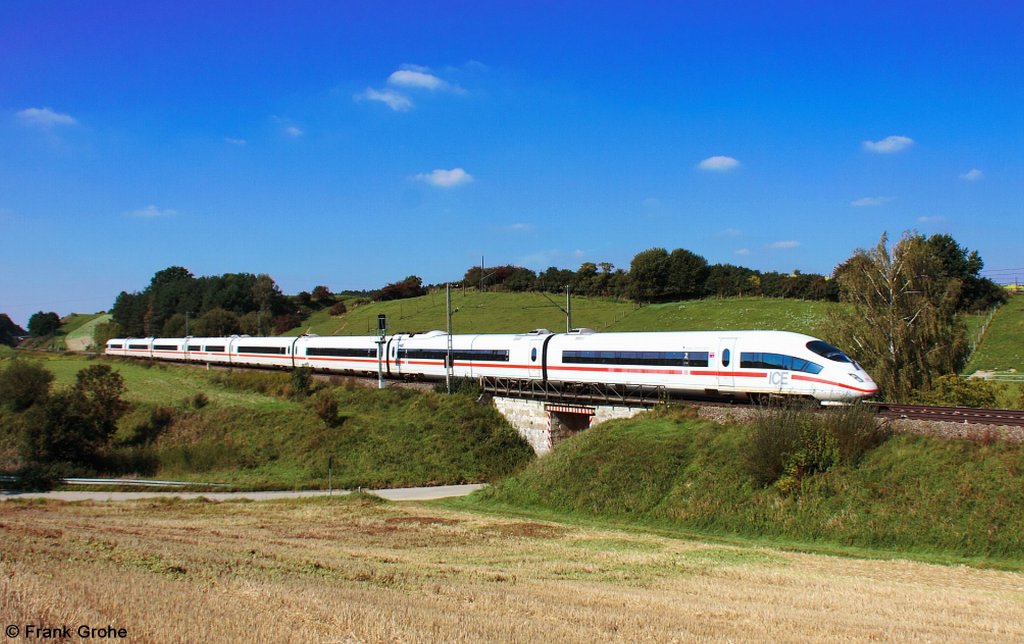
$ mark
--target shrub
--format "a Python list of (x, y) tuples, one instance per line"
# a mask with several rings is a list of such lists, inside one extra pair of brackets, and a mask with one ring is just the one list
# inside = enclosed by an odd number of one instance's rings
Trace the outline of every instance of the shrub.
[(291, 371), (291, 385), (293, 394), (297, 397), (304, 397), (308, 395), (312, 392), (313, 385), (312, 374), (312, 369), (305, 367), (298, 367)]
[(856, 465), (867, 452), (877, 447), (890, 437), (892, 433), (888, 424), (879, 425), (869, 408), (859, 405), (851, 405), (831, 408), (817, 415), (821, 428), (835, 438), (840, 464)]
[(347, 312), (347, 308), (344, 302), (338, 300), (329, 310), (329, 314), (332, 316), (339, 316), (343, 315)]
[(22, 411), (43, 400), (49, 395), (50, 386), (54, 378), (53, 374), (44, 367), (35, 363), (16, 359), (0, 372), (0, 402), (6, 405), (13, 411)]
[(338, 403), (331, 390), (324, 390), (319, 392), (312, 398), (311, 405), (313, 410), (320, 419), (329, 427), (333, 427), (339, 424), (338, 407)]
[(275, 333), (281, 334), (299, 326), (302, 322), (302, 318), (296, 313), (291, 313), (287, 314), (284, 314), (274, 317), (272, 322)]
[(990, 408), (996, 406), (1001, 388), (999, 384), (980, 378), (962, 378), (955, 374), (941, 376), (934, 380), (929, 390), (916, 392), (915, 401), (923, 404), (983, 408)]
[(190, 403), (193, 408), (197, 410), (201, 409), (205, 407), (209, 404), (209, 399), (207, 395), (203, 392), (198, 392), (191, 398)]
[(761, 485), (775, 484), (783, 492), (798, 492), (806, 478), (841, 464), (854, 466), (867, 451), (879, 445), (890, 435), (887, 427), (880, 427), (867, 409), (857, 405), (819, 410), (807, 407), (779, 406), (764, 408), (758, 411), (753, 426), (745, 460), (748, 473)]

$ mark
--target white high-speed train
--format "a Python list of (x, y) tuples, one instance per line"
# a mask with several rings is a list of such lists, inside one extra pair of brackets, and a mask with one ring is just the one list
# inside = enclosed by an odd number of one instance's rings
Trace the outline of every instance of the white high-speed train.
[[(452, 335), (451, 342), (452, 376), (473, 378), (494, 377), (562, 383), (593, 383), (664, 388), (672, 394), (698, 396), (712, 395), (741, 399), (755, 399), (771, 396), (809, 397), (825, 403), (850, 402), (875, 395), (879, 388), (861, 366), (839, 349), (814, 337), (785, 331), (730, 331), (599, 333), (586, 329), (561, 334), (542, 329), (522, 334)], [(379, 368), (390, 378), (416, 377), (438, 379), (446, 378), (449, 340), (445, 332), (434, 332), (377, 336), (355, 336), (130, 338), (110, 339), (105, 348), (106, 355), (225, 365), (286, 368), (307, 367), (320, 372), (377, 374)]]

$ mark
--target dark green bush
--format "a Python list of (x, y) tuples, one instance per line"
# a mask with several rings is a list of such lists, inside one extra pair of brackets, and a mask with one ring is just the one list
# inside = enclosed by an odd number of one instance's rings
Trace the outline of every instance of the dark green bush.
[(954, 373), (934, 379), (930, 390), (915, 392), (915, 402), (922, 404), (982, 408), (991, 408), (996, 406), (1002, 387), (997, 383), (979, 378), (962, 378)]
[(747, 471), (756, 482), (762, 485), (775, 484), (781, 491), (797, 492), (806, 478), (840, 464), (855, 465), (866, 452), (882, 443), (889, 435), (888, 428), (879, 426), (868, 409), (855, 405), (829, 408), (805, 407), (782, 405), (762, 408), (756, 413), (745, 457)]
[(297, 367), (291, 371), (291, 384), (293, 395), (300, 397), (308, 396), (312, 392), (313, 386), (312, 369), (305, 367)]
[(337, 401), (332, 391), (328, 389), (319, 392), (312, 398), (311, 405), (317, 416), (329, 427), (333, 427), (339, 424), (338, 407)]
[(43, 400), (48, 396), (50, 388), (54, 375), (43, 366), (33, 362), (16, 359), (0, 372), (0, 402), (13, 411), (22, 411)]

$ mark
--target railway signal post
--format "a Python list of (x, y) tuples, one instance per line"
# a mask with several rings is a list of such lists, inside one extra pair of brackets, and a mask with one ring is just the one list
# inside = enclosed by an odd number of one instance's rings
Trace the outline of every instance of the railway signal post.
[(383, 355), (385, 344), (385, 338), (387, 330), (387, 322), (385, 314), (378, 314), (378, 338), (377, 342), (378, 348), (377, 354), (378, 358), (378, 389), (384, 389), (383, 364)]

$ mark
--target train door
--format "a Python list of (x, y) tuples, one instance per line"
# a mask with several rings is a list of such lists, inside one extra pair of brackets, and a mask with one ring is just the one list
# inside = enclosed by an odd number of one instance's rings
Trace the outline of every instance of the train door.
[(400, 336), (393, 336), (391, 341), (384, 346), (384, 351), (390, 350), (390, 354), (385, 356), (387, 361), (387, 370), (389, 375), (401, 376), (402, 372), (402, 363), (400, 358), (402, 349), (402, 341), (404, 338)]
[(542, 380), (544, 377), (544, 348), (545, 340), (550, 336), (531, 336), (526, 343), (529, 348), (526, 365), (527, 365), (527, 377), (532, 380)]
[(735, 385), (734, 371), (738, 365), (739, 356), (735, 353), (735, 346), (736, 338), (720, 338), (719, 343), (718, 350), (712, 359), (712, 365), (718, 373), (718, 385), (720, 390), (732, 390)]

